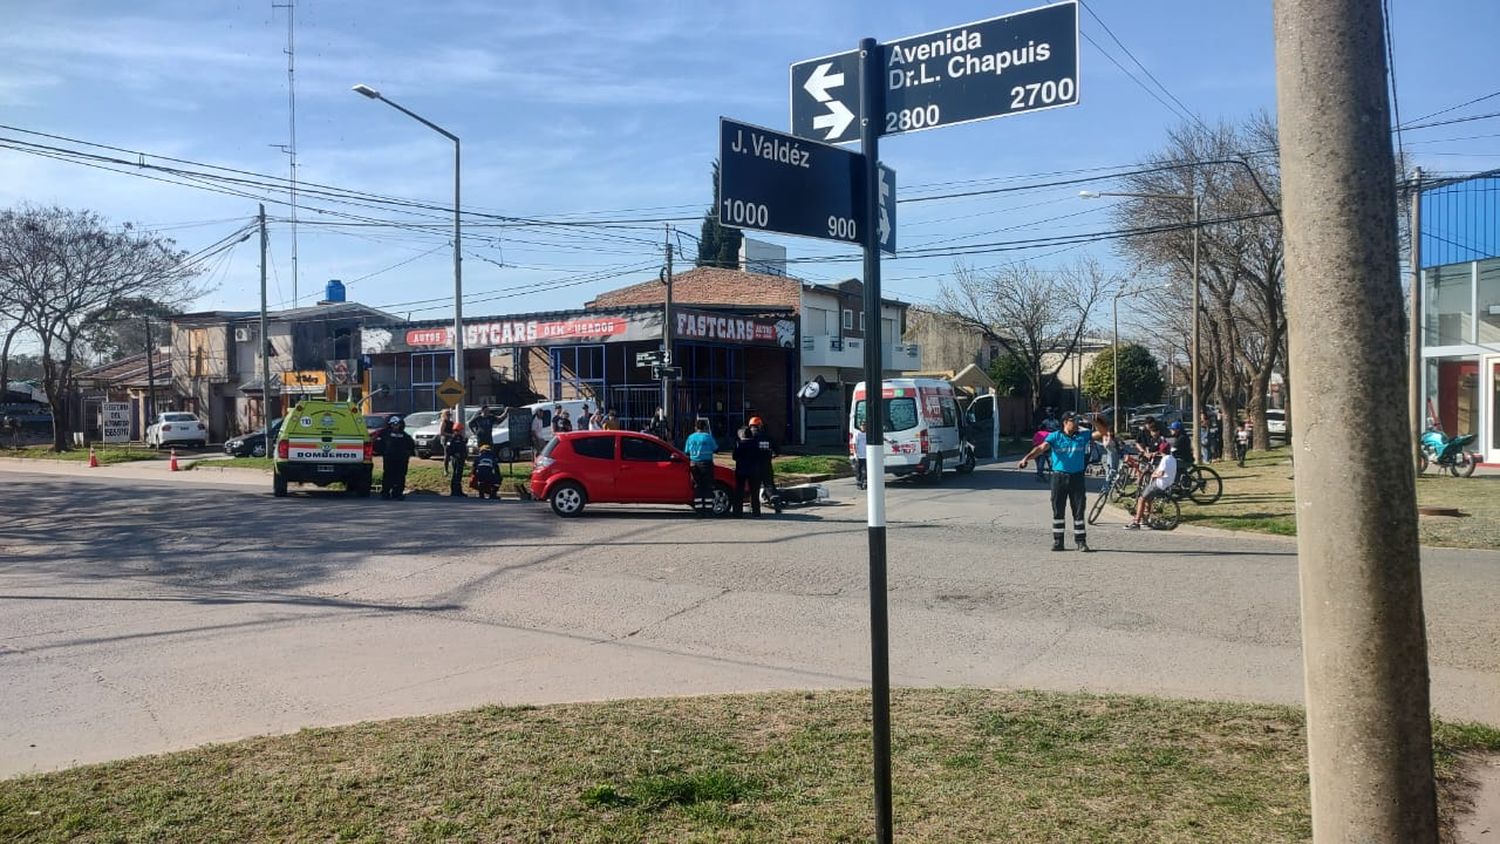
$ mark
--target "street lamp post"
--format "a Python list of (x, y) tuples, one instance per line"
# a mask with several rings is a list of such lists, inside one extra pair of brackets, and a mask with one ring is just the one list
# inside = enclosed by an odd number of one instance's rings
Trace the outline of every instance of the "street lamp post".
[(1202, 433), (1198, 426), (1202, 415), (1199, 367), (1200, 345), (1200, 258), (1201, 198), (1197, 192), (1190, 194), (1170, 194), (1080, 191), (1080, 198), (1116, 197), (1186, 201), (1192, 202), (1192, 317), (1190, 361), (1193, 436), (1191, 442), (1196, 462), (1202, 462)]
[(1117, 434), (1122, 430), (1120, 421), (1121, 415), (1118, 371), (1120, 347), (1118, 320), (1118, 302), (1123, 297), (1137, 295), (1144, 291), (1121, 288), (1113, 295), (1113, 349), (1112, 353), (1113, 397), (1113, 411), (1112, 427)]
[[(453, 166), (454, 170), (453, 226), (454, 334), (453, 378), (467, 391), (467, 384), (465, 375), (462, 302), (461, 215), (460, 207), (461, 195), (461, 146), (459, 137), (384, 96), (376, 90), (364, 84), (356, 84), (352, 90), (366, 97), (381, 101), (452, 141), (454, 146)], [(462, 423), (465, 418), (464, 396), (461, 395), (455, 407), (456, 419)]]

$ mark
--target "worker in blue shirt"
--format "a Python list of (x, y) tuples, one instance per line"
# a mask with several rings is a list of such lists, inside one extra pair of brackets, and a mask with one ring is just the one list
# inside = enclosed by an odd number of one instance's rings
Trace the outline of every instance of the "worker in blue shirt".
[(1051, 462), (1051, 490), (1053, 551), (1063, 551), (1065, 528), (1064, 511), (1070, 504), (1073, 518), (1075, 549), (1082, 552), (1091, 552), (1086, 540), (1086, 524), (1084, 516), (1085, 492), (1084, 473), (1092, 435), (1081, 429), (1076, 418), (1070, 414), (1064, 417), (1061, 430), (1052, 432), (1021, 459), (1017, 467), (1024, 470), (1030, 460), (1046, 453)]
[(690, 470), (694, 488), (695, 506), (700, 513), (711, 512), (713, 495), (713, 456), (717, 446), (716, 440), (709, 432), (709, 424), (707, 419), (698, 419), (695, 424), (695, 432), (688, 437), (685, 443), (685, 450), (690, 462)]

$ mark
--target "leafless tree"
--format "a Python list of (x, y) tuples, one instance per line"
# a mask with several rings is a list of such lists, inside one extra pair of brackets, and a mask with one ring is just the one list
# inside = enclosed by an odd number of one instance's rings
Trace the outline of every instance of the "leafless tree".
[(1094, 261), (1088, 260), (1062, 271), (1044, 271), (1022, 261), (982, 275), (961, 265), (955, 267), (953, 282), (942, 286), (938, 300), (941, 311), (951, 318), (978, 331), (1020, 361), (1025, 370), (1034, 408), (1041, 401), (1043, 384), (1055, 376), (1078, 351), (1093, 312), (1107, 288), (1114, 285)]
[(1264, 413), (1273, 373), (1285, 371), (1286, 323), (1282, 233), (1279, 212), (1279, 160), (1276, 154), (1276, 125), (1268, 115), (1260, 114), (1239, 125), (1184, 125), (1170, 133), (1165, 149), (1147, 159), (1143, 171), (1124, 178), (1125, 191), (1152, 196), (1131, 198), (1117, 206), (1116, 219), (1123, 227), (1159, 230), (1122, 241), (1124, 251), (1141, 270), (1165, 275), (1173, 282), (1170, 294), (1190, 318), (1192, 252), (1191, 203), (1173, 197), (1197, 195), (1201, 204), (1200, 244), (1202, 385), (1227, 419), (1233, 419), (1241, 401), (1254, 422), (1258, 449), (1268, 445)]
[(171, 240), (135, 230), (129, 223), (114, 229), (94, 212), (25, 206), (0, 212), (0, 290), (5, 291), (7, 312), (39, 344), (43, 366), (43, 385), (53, 414), (53, 449), (65, 450), (71, 421), (68, 403), (74, 387), (74, 367), (87, 334), (112, 312), (121, 301), (136, 298), (180, 303), (196, 297), (196, 272)]

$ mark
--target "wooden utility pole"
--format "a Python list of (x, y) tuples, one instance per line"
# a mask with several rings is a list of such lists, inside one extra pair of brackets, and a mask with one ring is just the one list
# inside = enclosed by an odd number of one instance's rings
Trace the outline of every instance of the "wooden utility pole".
[[(1313, 841), (1428, 844), (1437, 840), (1427, 660), (1419, 564), (1412, 433), (1404, 416), (1387, 411), (1407, 385), (1406, 354), (1400, 342), (1404, 320), (1399, 271), (1395, 193), (1381, 0), (1275, 0), (1274, 7), (1290, 355), (1298, 363), (1299, 395), (1293, 442), (1298, 453), (1295, 482)], [(1347, 459), (1349, 418), (1362, 419), (1368, 441), (1384, 444), (1353, 461)]]

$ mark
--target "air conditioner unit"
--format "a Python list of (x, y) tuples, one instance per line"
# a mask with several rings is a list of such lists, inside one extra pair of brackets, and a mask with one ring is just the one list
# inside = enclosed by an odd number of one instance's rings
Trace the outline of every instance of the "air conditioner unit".
[(253, 335), (249, 327), (236, 327), (234, 330), (234, 338), (235, 342), (244, 343), (250, 342)]

